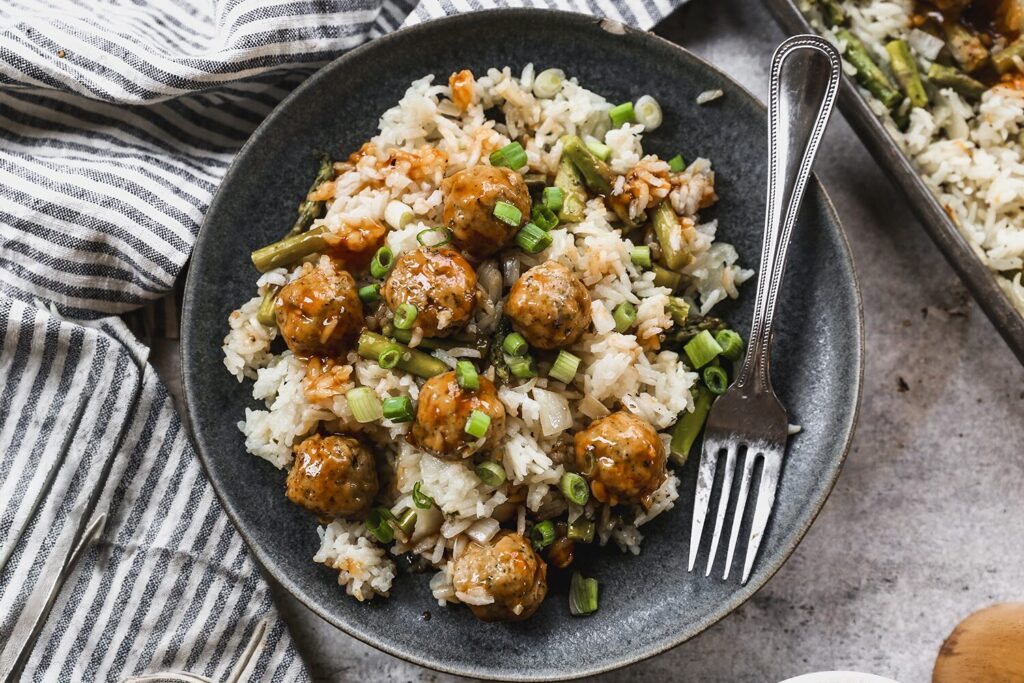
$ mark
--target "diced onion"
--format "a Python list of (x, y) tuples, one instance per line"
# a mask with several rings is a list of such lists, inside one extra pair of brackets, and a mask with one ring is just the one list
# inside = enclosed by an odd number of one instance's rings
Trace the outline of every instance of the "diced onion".
[(568, 401), (562, 394), (534, 387), (532, 394), (539, 406), (539, 416), (543, 436), (550, 437), (568, 429), (572, 426), (572, 417)]
[(401, 201), (393, 200), (386, 205), (384, 215), (385, 222), (392, 228), (396, 230), (403, 229), (414, 219), (415, 215), (412, 209)]
[(696, 104), (701, 105), (710, 102), (716, 99), (721, 98), (724, 94), (723, 90), (719, 89), (714, 89), (701, 92), (696, 99)]
[(555, 68), (550, 68), (541, 72), (537, 75), (533, 85), (533, 91), (535, 96), (541, 99), (550, 99), (556, 96), (561, 90), (565, 80), (565, 71)]
[(907, 41), (911, 48), (919, 55), (927, 60), (934, 61), (944, 46), (943, 40), (918, 28), (914, 28), (907, 34)]
[(466, 535), (479, 543), (485, 543), (493, 538), (499, 530), (500, 526), (498, 521), (492, 518), (486, 518), (476, 522), (466, 531)]
[(652, 131), (659, 127), (663, 120), (663, 116), (662, 109), (656, 99), (649, 95), (644, 95), (637, 99), (634, 105), (634, 114), (637, 122), (643, 125), (646, 131)]

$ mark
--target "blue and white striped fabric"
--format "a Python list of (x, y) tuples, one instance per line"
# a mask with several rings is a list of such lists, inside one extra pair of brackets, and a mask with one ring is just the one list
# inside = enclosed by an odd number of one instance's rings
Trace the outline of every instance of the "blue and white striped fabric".
[[(682, 0), (575, 0), (511, 2), (447, 0), (3, 0), (0, 17), (0, 681), (19, 668), (33, 681), (156, 680), (181, 670), (213, 680), (303, 680), (307, 675), (252, 557), (221, 510), (165, 389), (146, 362), (147, 351), (116, 316), (168, 295), (180, 275), (219, 179), (248, 135), (285, 95), (324, 62), (375, 36), (438, 16), (508, 4), (553, 7), (608, 16), (647, 30)], [(86, 529), (87, 543), (73, 547)]]

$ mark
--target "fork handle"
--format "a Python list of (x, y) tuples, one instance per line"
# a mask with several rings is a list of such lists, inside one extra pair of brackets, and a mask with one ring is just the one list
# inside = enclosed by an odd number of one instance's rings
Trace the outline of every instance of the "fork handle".
[(841, 72), (840, 53), (826, 40), (816, 35), (796, 35), (781, 43), (773, 55), (770, 77), (768, 114), (769, 136), (769, 161), (767, 203), (762, 253), (750, 341), (737, 383), (740, 387), (756, 381), (754, 388), (771, 391), (769, 360), (773, 322), (779, 286), (783, 275), (791, 232), (795, 223), (816, 152), (834, 105)]

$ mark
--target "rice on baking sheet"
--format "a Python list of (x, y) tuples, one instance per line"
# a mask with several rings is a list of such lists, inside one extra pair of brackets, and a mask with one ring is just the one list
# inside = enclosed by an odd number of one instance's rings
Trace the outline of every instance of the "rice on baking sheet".
[[(667, 446), (667, 434), (680, 414), (693, 409), (691, 390), (699, 377), (683, 363), (678, 351), (661, 348), (661, 340), (674, 323), (667, 307), (673, 292), (631, 261), (633, 246), (604, 201), (597, 197), (586, 204), (584, 220), (551, 229), (551, 246), (536, 255), (513, 249), (475, 265), (481, 294), (467, 331), (487, 338), (501, 323), (502, 291), (531, 267), (552, 260), (567, 266), (590, 291), (592, 326), (569, 350), (582, 359), (579, 372), (569, 385), (541, 376), (501, 384), (497, 392), (507, 414), (505, 432), (498, 446), (507, 480), (497, 488), (484, 483), (468, 461), (447, 461), (408, 443), (410, 423), (356, 422), (345, 396), (354, 387), (368, 387), (380, 398), (405, 395), (416, 401), (424, 380), (396, 369), (387, 370), (353, 352), (333, 363), (272, 350), (278, 328), (258, 322), (258, 309), (264, 293), (316, 268), (331, 269), (326, 255), (262, 274), (253, 298), (231, 314), (223, 349), (225, 366), (239, 381), (252, 380), (253, 397), (265, 407), (246, 410), (240, 426), (247, 451), (282, 469), (290, 468), (296, 446), (313, 432), (356, 434), (368, 441), (390, 475), (389, 506), (396, 515), (409, 508), (417, 511), (414, 530), (391, 546), (391, 556), (411, 553), (436, 570), (430, 589), (439, 603), (487, 604), (489, 596), (455, 589), (453, 563), (471, 542), (487, 543), (504, 527), (524, 533), (528, 520), (589, 518), (595, 520), (601, 545), (612, 541), (626, 552), (640, 553), (641, 526), (675, 505), (680, 481), (671, 470), (646, 507), (601, 505), (592, 497), (583, 507), (568, 502), (557, 488), (571, 454), (572, 434), (620, 407), (653, 425)], [(339, 168), (325, 215), (314, 223), (347, 240), (359, 240), (359, 226), (386, 224), (389, 202), (400, 201), (414, 214), (406, 225), (390, 225), (384, 240), (397, 257), (418, 247), (417, 235), (440, 222), (442, 180), (456, 171), (488, 162), (489, 154), (516, 139), (523, 143), (531, 173), (556, 174), (565, 135), (597, 136), (610, 148), (609, 167), (617, 174), (616, 193), (632, 217), (640, 216), (657, 201), (669, 201), (682, 220), (680, 236), (694, 257), (685, 267), (683, 297), (703, 316), (722, 300), (739, 295), (736, 288), (753, 274), (739, 265), (734, 247), (716, 240), (716, 222), (701, 222), (697, 212), (716, 200), (711, 162), (698, 157), (678, 172), (642, 150), (643, 125), (631, 124), (605, 130), (611, 103), (569, 78), (551, 98), (534, 97), (534, 68), (530, 64), (517, 76), (508, 68), (491, 70), (476, 79), (465, 108), (455, 105), (451, 87), (428, 76), (414, 81), (397, 104), (380, 117), (378, 134)], [(360, 521), (324, 520), (316, 560), (339, 571), (339, 583), (358, 600), (387, 595), (397, 570), (394, 561)], [(627, 333), (616, 332), (612, 311), (624, 301), (637, 307), (636, 327)], [(480, 351), (470, 347), (434, 353), (450, 366), (459, 358), (479, 358)], [(414, 488), (435, 503), (426, 510), (414, 507)], [(484, 114), (496, 107), (504, 114), (501, 124)], [(379, 330), (382, 321), (369, 315), (366, 326)]]

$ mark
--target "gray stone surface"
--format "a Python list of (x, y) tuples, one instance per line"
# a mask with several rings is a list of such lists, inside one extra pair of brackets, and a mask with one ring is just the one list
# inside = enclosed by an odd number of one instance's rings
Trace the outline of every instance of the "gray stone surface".
[[(834, 493), (794, 556), (752, 600), (704, 634), (661, 656), (602, 677), (606, 681), (672, 680), (731, 683), (775, 681), (814, 670), (849, 669), (875, 673), (909, 683), (928, 680), (937, 649), (952, 627), (967, 614), (994, 601), (1024, 601), (1024, 522), (1020, 502), (1024, 484), (1024, 372), (845, 123), (837, 116), (822, 147), (817, 170), (835, 202), (851, 243), (864, 297), (867, 357), (860, 422), (852, 451)], [(657, 31), (709, 59), (763, 98), (767, 66), (772, 49), (784, 36), (756, 0), (701, 0), (681, 9)], [(459, 681), (382, 654), (339, 632), (280, 591), (278, 601), (316, 681)], [(153, 358), (164, 374), (177, 385), (173, 348), (156, 347)]]

